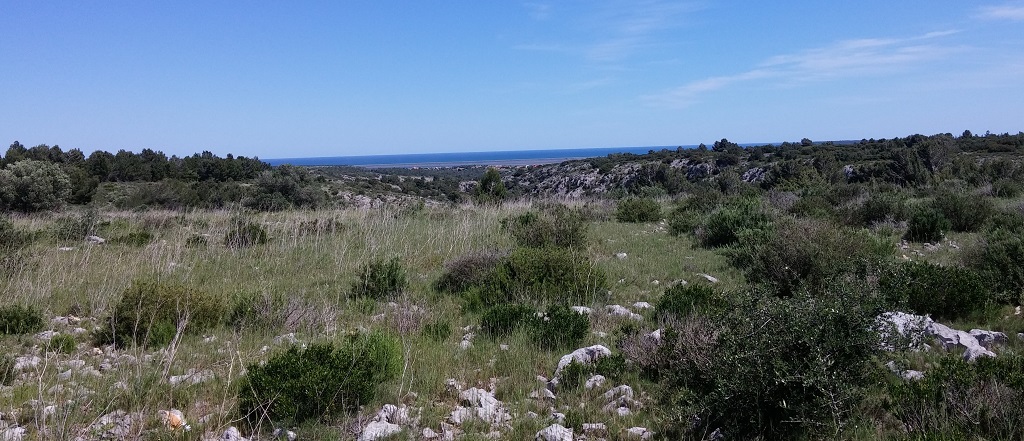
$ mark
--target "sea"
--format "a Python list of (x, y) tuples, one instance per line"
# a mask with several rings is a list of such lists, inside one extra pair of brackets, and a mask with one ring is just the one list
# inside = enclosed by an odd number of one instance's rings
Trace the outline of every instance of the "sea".
[(696, 148), (696, 144), (680, 146), (609, 147), (599, 148), (529, 150), (477, 152), (428, 153), (404, 154), (292, 158), (262, 159), (272, 166), (287, 164), (299, 166), (355, 166), (369, 168), (409, 168), (452, 167), (476, 165), (490, 166), (535, 165), (558, 163), (569, 160), (599, 157), (622, 153), (645, 154), (652, 151)]

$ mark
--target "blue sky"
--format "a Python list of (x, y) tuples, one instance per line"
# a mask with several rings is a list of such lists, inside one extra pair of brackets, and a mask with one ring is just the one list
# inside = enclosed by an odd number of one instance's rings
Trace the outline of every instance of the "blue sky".
[(87, 151), (150, 148), (181, 156), (204, 150), (265, 158), (370, 154), (698, 144), (726, 137), (734, 143), (874, 138), (964, 131), (1003, 133), (1024, 130), (1024, 3), (898, 0), (753, 2), (749, 1), (411, 1), (239, 2), (0, 1), (0, 63), (0, 142), (43, 143)]

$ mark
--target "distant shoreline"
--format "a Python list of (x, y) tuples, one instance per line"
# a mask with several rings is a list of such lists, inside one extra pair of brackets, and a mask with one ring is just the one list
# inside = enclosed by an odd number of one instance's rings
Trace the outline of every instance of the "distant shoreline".
[(649, 146), (643, 147), (564, 149), (508, 151), (480, 152), (439, 153), (321, 157), (303, 158), (279, 158), (262, 160), (273, 166), (288, 164), (299, 166), (353, 166), (367, 168), (424, 168), (472, 166), (521, 166), (551, 164), (565, 161), (607, 156), (611, 154), (646, 154), (652, 151), (681, 148), (690, 149), (698, 146)]

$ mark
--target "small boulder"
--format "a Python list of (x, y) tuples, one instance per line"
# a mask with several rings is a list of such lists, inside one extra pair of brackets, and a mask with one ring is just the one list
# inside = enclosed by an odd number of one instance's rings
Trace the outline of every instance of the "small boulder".
[(565, 367), (574, 362), (582, 364), (593, 364), (600, 358), (611, 356), (611, 350), (602, 345), (594, 345), (587, 347), (578, 349), (569, 354), (562, 356), (559, 361), (554, 376), (558, 377), (560, 373)]
[(718, 283), (719, 283), (719, 279), (713, 276), (703, 273), (698, 273), (697, 275), (703, 278), (707, 281), (713, 284)]
[(95, 235), (90, 235), (85, 237), (85, 239), (87, 243), (94, 245), (100, 245), (105, 243), (107, 241), (103, 238)]
[(400, 425), (379, 421), (372, 421), (363, 430), (358, 440), (361, 441), (374, 441), (380, 439), (399, 433), (402, 429)]
[(627, 438), (631, 439), (648, 440), (653, 439), (654, 433), (646, 428), (640, 427), (633, 427), (628, 429), (627, 430)]
[(536, 441), (573, 441), (573, 430), (558, 424), (553, 424), (536, 433), (535, 438)]

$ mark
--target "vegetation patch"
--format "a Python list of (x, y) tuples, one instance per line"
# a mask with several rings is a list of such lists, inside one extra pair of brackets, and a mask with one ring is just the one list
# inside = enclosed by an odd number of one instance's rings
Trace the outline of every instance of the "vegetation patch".
[(110, 344), (120, 347), (139, 345), (150, 347), (166, 346), (180, 332), (197, 333), (215, 326), (223, 320), (224, 306), (219, 297), (211, 295), (180, 283), (150, 277), (135, 280), (124, 292), (113, 310), (103, 322), (103, 327), (94, 333), (95, 344), (101, 345)]

